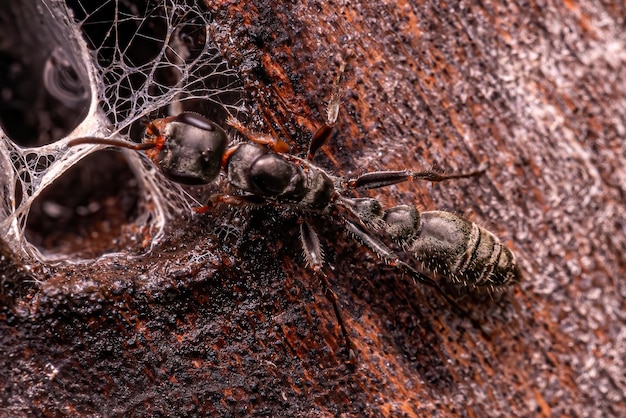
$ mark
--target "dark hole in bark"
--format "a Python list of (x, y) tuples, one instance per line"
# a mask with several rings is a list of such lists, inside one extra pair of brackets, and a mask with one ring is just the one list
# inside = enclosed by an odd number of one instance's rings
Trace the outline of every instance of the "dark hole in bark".
[(32, 206), (26, 228), (26, 236), (29, 242), (45, 254), (65, 255), (69, 257), (84, 258), (93, 257), (109, 252), (120, 250), (125, 247), (125, 238), (133, 234), (124, 234), (123, 226), (131, 224), (138, 214), (139, 189), (137, 181), (121, 152), (107, 150), (94, 153), (75, 165), (51, 185), (37, 198)]

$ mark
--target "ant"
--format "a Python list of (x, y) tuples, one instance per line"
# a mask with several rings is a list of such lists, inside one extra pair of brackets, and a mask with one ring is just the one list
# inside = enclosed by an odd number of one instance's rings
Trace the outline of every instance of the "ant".
[[(342, 66), (328, 105), (326, 122), (313, 134), (306, 159), (289, 153), (289, 146), (280, 139), (250, 131), (232, 117), (227, 122), (249, 141), (230, 145), (226, 132), (215, 123), (197, 114), (186, 112), (175, 116), (157, 119), (148, 124), (142, 144), (122, 140), (98, 138), (80, 138), (69, 141), (68, 146), (84, 144), (103, 144), (144, 151), (166, 177), (178, 183), (193, 185), (212, 183), (223, 170), (232, 193), (212, 195), (202, 211), (209, 210), (218, 204), (239, 205), (254, 205), (271, 204), (294, 209), (301, 214), (300, 235), (306, 262), (321, 280), (344, 337), (350, 358), (354, 359), (355, 353), (338, 306), (338, 300), (323, 270), (323, 254), (318, 235), (306, 220), (306, 216), (332, 216), (340, 221), (349, 233), (384, 261), (412, 277), (415, 281), (433, 288), (456, 309), (465, 313), (443, 289), (441, 284), (493, 291), (519, 282), (521, 275), (513, 253), (495, 235), (465, 218), (443, 211), (419, 212), (413, 205), (400, 205), (385, 210), (377, 199), (347, 197), (348, 192), (358, 189), (373, 189), (413, 180), (436, 182), (479, 175), (486, 171), (487, 163), (474, 171), (446, 175), (431, 171), (374, 171), (352, 179), (337, 177), (312, 163), (313, 156), (332, 136), (339, 109), (339, 82)], [(383, 241), (387, 238), (397, 243), (417, 261), (418, 269), (405, 262)]]

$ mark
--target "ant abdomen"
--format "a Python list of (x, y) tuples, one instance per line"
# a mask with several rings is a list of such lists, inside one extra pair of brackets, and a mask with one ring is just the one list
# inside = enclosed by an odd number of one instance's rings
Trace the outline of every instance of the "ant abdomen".
[(478, 289), (496, 290), (520, 281), (520, 273), (515, 258), (510, 249), (503, 245), (497, 237), (487, 230), (464, 218), (448, 212), (440, 211), (428, 211), (420, 213), (412, 206), (401, 205), (387, 210), (384, 215), (387, 233), (405, 248), (430, 276), (447, 279), (453, 284)]

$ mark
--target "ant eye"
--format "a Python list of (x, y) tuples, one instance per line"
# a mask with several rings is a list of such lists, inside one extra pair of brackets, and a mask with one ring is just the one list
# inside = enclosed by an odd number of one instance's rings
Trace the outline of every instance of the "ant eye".
[(213, 131), (221, 128), (210, 120), (198, 114), (189, 112), (184, 112), (177, 115), (174, 119), (174, 121), (193, 126), (200, 129), (207, 131)]
[(174, 181), (185, 184), (193, 185), (209, 183), (219, 175), (221, 160), (227, 145), (227, 135), (223, 129), (209, 120), (196, 114), (188, 113), (182, 113), (164, 126), (162, 134), (165, 138), (165, 143), (157, 158), (157, 163), (167, 177)]

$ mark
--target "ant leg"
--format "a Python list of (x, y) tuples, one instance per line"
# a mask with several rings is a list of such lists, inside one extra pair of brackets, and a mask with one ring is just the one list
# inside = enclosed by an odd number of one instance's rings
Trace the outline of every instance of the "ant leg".
[(275, 153), (286, 153), (290, 151), (290, 146), (279, 138), (275, 138), (269, 135), (253, 131), (244, 126), (239, 120), (231, 116), (227, 119), (226, 123), (235, 129), (245, 137), (255, 143), (269, 146)]
[(305, 256), (307, 263), (320, 278), (324, 288), (324, 294), (328, 301), (332, 304), (334, 312), (344, 338), (348, 353), (349, 363), (353, 363), (356, 357), (356, 353), (355, 348), (349, 336), (338, 305), (338, 298), (336, 294), (332, 289), (327, 277), (322, 269), (323, 261), (323, 254), (317, 234), (313, 230), (306, 222), (300, 224), (301, 234), (301, 239)]
[(315, 154), (323, 145), (327, 143), (331, 136), (334, 130), (334, 122), (331, 124), (326, 123), (316, 130), (312, 138), (309, 146), (309, 150), (307, 154), (307, 159), (312, 160)]
[(370, 189), (383, 187), (411, 180), (424, 180), (434, 182), (438, 182), (451, 179), (464, 178), (476, 176), (483, 174), (489, 167), (488, 161), (480, 165), (476, 170), (461, 173), (443, 174), (429, 170), (416, 172), (408, 170), (396, 171), (377, 171), (364, 174), (354, 179), (347, 180), (347, 188), (357, 188)]
[(380, 258), (384, 260), (389, 264), (400, 269), (410, 275), (415, 282), (419, 282), (435, 289), (452, 307), (456, 311), (463, 316), (469, 317), (469, 313), (460, 307), (455, 300), (450, 297), (434, 280), (416, 270), (408, 264), (404, 262), (385, 244), (369, 232), (359, 225), (346, 219), (346, 229)]
[(317, 151), (325, 144), (326, 144), (332, 135), (336, 121), (338, 117), (340, 100), (340, 84), (341, 78), (345, 69), (345, 62), (342, 62), (335, 80), (327, 108), (327, 115), (325, 123), (315, 132), (311, 140), (307, 157), (308, 161), (312, 159)]

